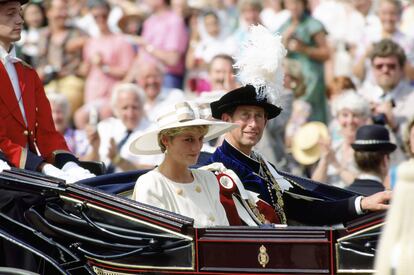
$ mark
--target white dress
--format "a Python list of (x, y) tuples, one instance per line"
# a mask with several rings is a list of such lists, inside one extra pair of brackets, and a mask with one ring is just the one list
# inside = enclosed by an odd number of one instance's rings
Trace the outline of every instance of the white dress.
[(189, 217), (194, 219), (194, 227), (206, 227), (220, 225), (229, 225), (224, 208), (220, 203), (219, 186), (216, 178), (212, 172), (208, 171), (191, 169), (194, 179), (192, 183), (177, 183), (167, 178), (159, 172), (158, 167), (139, 177), (134, 188), (132, 199), (144, 203), (182, 215)]

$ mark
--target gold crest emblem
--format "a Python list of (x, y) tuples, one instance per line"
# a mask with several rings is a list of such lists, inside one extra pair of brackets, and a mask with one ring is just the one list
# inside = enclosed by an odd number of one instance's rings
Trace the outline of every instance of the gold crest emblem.
[(263, 244), (259, 249), (258, 260), (259, 264), (264, 268), (265, 268), (269, 261), (269, 255), (268, 255), (266, 247)]

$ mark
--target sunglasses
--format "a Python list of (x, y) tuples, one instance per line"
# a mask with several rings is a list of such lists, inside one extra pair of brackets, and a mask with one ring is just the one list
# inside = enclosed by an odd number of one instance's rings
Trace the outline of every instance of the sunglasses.
[(397, 68), (397, 64), (395, 63), (378, 63), (373, 65), (375, 69), (380, 70), (381, 70), (385, 67), (386, 67), (391, 70), (395, 70)]
[(92, 16), (96, 19), (103, 18), (107, 18), (108, 16), (108, 14), (96, 14)]

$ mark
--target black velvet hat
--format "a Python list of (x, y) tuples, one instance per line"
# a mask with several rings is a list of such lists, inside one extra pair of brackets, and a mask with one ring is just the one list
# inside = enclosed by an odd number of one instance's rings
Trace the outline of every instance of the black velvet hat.
[(384, 126), (373, 124), (375, 125), (366, 125), (362, 126), (358, 129), (356, 133), (356, 137), (355, 142), (351, 144), (352, 148), (356, 151), (381, 152), (391, 153), (396, 149), (396, 145), (390, 142), (389, 132)]
[(222, 114), (234, 107), (245, 105), (250, 105), (263, 107), (269, 119), (274, 118), (279, 115), (282, 109), (274, 104), (268, 102), (268, 98), (264, 95), (265, 96), (260, 96), (256, 91), (255, 87), (251, 85), (245, 85), (245, 86), (238, 88), (227, 93), (218, 100), (211, 103), (212, 116), (217, 119), (221, 119)]
[(4, 3), (11, 2), (15, 1), (20, 3), (21, 5), (25, 4), (29, 2), (29, 0), (0, 0), (0, 4)]

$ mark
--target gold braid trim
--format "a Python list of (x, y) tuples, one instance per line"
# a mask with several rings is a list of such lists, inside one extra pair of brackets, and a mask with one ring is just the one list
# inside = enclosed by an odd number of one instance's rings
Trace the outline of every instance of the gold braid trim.
[[(266, 164), (261, 156), (258, 157), (261, 167), (262, 168), (266, 178), (266, 184), (271, 183), (271, 188), (275, 190), (276, 198), (275, 204), (274, 206), (277, 214), (282, 224), (286, 224), (287, 220), (286, 215), (284, 211), (284, 203), (282, 195), (282, 192), (278, 183), (269, 170)], [(270, 194), (271, 197), (273, 197), (273, 194)], [(271, 192), (271, 190), (268, 191)]]

